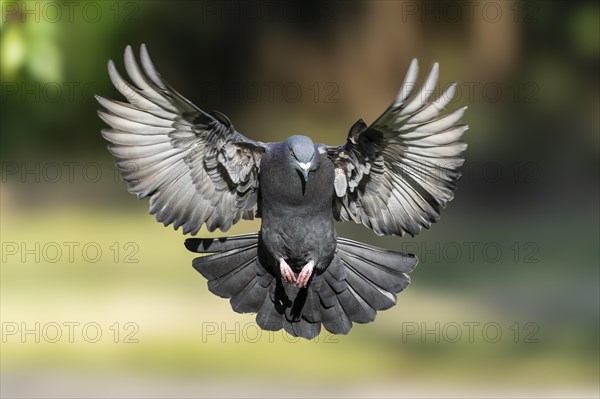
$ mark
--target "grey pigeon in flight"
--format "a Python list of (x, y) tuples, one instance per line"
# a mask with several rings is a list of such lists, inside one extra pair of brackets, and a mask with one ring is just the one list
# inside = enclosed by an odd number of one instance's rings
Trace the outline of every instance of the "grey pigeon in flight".
[(253, 140), (236, 131), (229, 119), (217, 111), (205, 112), (190, 102), (164, 81), (151, 61), (143, 43), (140, 50), (141, 69), (129, 45), (125, 51), (125, 67), (131, 83), (122, 78), (111, 60), (107, 65), (114, 87), (128, 100), (123, 102), (96, 96), (103, 109), (98, 114), (111, 128), (102, 131), (129, 191), (141, 198), (149, 197), (149, 213), (162, 223), (195, 235), (204, 224), (210, 232), (219, 229), (224, 232), (241, 219), (262, 218), (259, 233), (219, 238), (190, 238), (184, 243), (189, 250), (204, 254), (193, 261), (193, 267), (207, 279), (209, 290), (220, 297), (229, 298), (233, 310), (240, 313), (256, 313), (256, 323), (265, 330), (286, 330), (289, 334), (309, 339), (319, 335), (322, 324), (331, 334), (349, 333), (353, 323), (372, 323), (377, 312), (395, 306), (396, 295), (410, 283), (408, 275), (419, 262), (415, 255), (375, 247), (336, 236), (335, 221), (351, 221), (365, 225), (379, 235), (415, 235), (438, 220), (440, 211), (452, 198), (466, 144), (458, 141), (469, 126), (458, 123), (466, 107), (450, 113), (441, 113), (455, 95), (456, 85), (452, 83), (436, 100), (428, 101), (438, 82), (438, 67), (436, 63), (420, 89), (416, 89), (418, 63), (413, 59), (399, 93), (387, 110), (368, 127), (361, 119), (353, 125), (344, 144), (337, 146), (316, 144), (306, 136), (292, 136), (281, 142), (265, 143)]

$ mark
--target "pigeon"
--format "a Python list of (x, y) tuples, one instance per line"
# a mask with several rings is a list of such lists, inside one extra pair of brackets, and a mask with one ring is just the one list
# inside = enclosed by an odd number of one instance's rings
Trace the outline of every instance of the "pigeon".
[(193, 260), (193, 267), (207, 279), (209, 290), (217, 296), (230, 299), (231, 308), (237, 313), (255, 313), (258, 326), (265, 330), (276, 331), (283, 329), (292, 336), (312, 339), (319, 335), (322, 326), (332, 334), (347, 334), (355, 323), (374, 322), (377, 312), (396, 305), (396, 295), (410, 284), (409, 274), (419, 262), (415, 255), (376, 247), (337, 236), (335, 222), (350, 221), (365, 225), (378, 235), (414, 236), (438, 220), (440, 211), (452, 199), (467, 145), (459, 140), (469, 126), (458, 123), (467, 107), (447, 113), (442, 112), (455, 96), (456, 84), (449, 85), (435, 100), (430, 100), (438, 82), (439, 67), (436, 62), (421, 87), (417, 87), (418, 62), (411, 62), (403, 84), (392, 104), (369, 126), (361, 119), (352, 126), (344, 145), (334, 146), (315, 143), (307, 136), (294, 135), (281, 142), (265, 143), (251, 139), (238, 132), (223, 113), (200, 109), (164, 81), (151, 60), (143, 43), (140, 50), (141, 68), (130, 46), (125, 49), (124, 66), (131, 83), (122, 78), (111, 59), (107, 70), (115, 87), (128, 101), (124, 102), (96, 96), (102, 108), (97, 114), (111, 128), (101, 130), (128, 190), (140, 198), (149, 198), (149, 212), (160, 222), (195, 236), (203, 225), (210, 233), (218, 229), (224, 232), (241, 220), (262, 219), (258, 233), (216, 238), (188, 238), (185, 242), (186, 249), (202, 255)]

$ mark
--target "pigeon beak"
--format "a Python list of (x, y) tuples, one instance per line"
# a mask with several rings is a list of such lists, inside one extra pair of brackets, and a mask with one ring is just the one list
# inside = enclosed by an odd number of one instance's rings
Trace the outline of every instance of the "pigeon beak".
[(308, 180), (308, 177), (311, 165), (311, 162), (304, 163), (300, 162), (298, 162), (299, 167), (300, 166), (305, 182), (309, 181)]

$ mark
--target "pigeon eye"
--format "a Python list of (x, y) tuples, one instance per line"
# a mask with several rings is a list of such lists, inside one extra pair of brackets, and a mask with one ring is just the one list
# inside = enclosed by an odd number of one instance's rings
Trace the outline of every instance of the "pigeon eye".
[(295, 157), (295, 154), (293, 150), (290, 150), (290, 153), (292, 157)]

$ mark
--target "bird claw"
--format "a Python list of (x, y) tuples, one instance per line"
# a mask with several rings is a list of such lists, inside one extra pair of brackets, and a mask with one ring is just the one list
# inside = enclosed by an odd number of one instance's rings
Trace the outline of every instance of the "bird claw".
[(283, 258), (281, 258), (280, 261), (280, 273), (283, 280), (289, 283), (294, 282), (295, 284), (296, 280), (296, 276), (295, 275), (288, 264), (287, 264)]
[(296, 280), (296, 283), (298, 287), (302, 288), (306, 287), (311, 276), (315, 265), (314, 261), (310, 261), (303, 267)]

